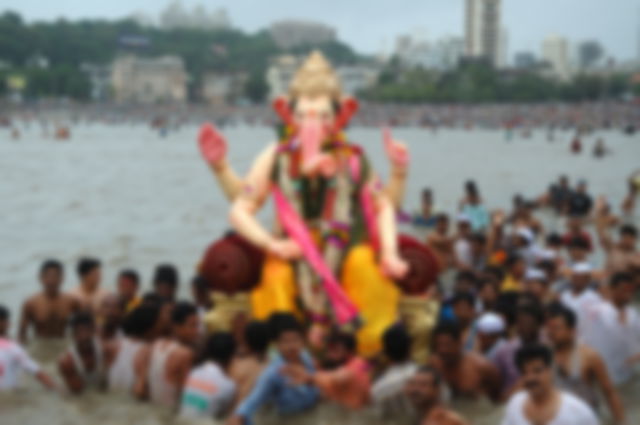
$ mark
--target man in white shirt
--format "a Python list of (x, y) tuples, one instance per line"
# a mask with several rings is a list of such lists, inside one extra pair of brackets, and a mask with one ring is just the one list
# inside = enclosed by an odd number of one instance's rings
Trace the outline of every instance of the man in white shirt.
[(408, 401), (404, 395), (404, 389), (407, 382), (418, 370), (418, 366), (410, 360), (411, 346), (411, 339), (405, 328), (400, 325), (395, 325), (386, 330), (383, 336), (383, 349), (385, 356), (391, 363), (389, 367), (375, 380), (371, 388), (371, 399), (376, 409), (380, 415), (386, 418), (396, 418), (400, 415), (405, 415), (409, 409)]
[(516, 362), (522, 376), (522, 383), (525, 390), (515, 393), (507, 404), (502, 425), (534, 425), (538, 424), (553, 425), (598, 425), (599, 421), (589, 406), (571, 394), (561, 391), (555, 387), (552, 369), (552, 352), (548, 347), (538, 344), (530, 344), (522, 347), (516, 353)]
[(182, 394), (180, 413), (182, 417), (197, 418), (219, 418), (225, 415), (231, 406), (234, 399), (236, 388), (235, 384), (227, 375), (229, 366), (235, 351), (235, 342), (231, 333), (215, 333), (208, 338), (204, 351), (205, 361), (191, 371), (186, 381)]
[(571, 275), (569, 288), (565, 289), (560, 295), (560, 301), (567, 307), (574, 311), (578, 318), (578, 336), (584, 337), (584, 325), (586, 322), (586, 316), (589, 310), (603, 301), (599, 293), (592, 289), (590, 285), (592, 282), (592, 266), (588, 263), (584, 262), (573, 265)]
[(640, 362), (640, 314), (631, 304), (636, 290), (632, 276), (626, 273), (616, 273), (611, 278), (609, 288), (610, 300), (604, 300), (589, 310), (586, 319), (584, 337), (585, 342), (601, 354), (607, 367), (609, 374), (616, 385), (624, 383), (632, 377), (634, 363)]
[(0, 391), (12, 390), (18, 386), (20, 376), (22, 369), (33, 375), (46, 389), (55, 389), (55, 385), (53, 381), (27, 353), (20, 345), (15, 342), (8, 339), (7, 335), (9, 327), (9, 310), (0, 304)]

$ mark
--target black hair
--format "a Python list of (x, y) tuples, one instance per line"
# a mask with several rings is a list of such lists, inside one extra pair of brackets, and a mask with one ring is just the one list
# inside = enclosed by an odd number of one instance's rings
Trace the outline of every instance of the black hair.
[(471, 235), (470, 240), (473, 242), (475, 242), (482, 245), (485, 245), (487, 241), (487, 238), (485, 234), (480, 232), (476, 232)]
[(149, 292), (145, 294), (144, 295), (142, 299), (142, 304), (145, 305), (154, 305), (160, 307), (166, 303), (170, 301), (153, 292)]
[(422, 199), (428, 198), (430, 199), (432, 198), (433, 194), (432, 190), (429, 188), (424, 188), (422, 191)]
[(57, 260), (53, 259), (46, 259), (42, 264), (40, 268), (40, 275), (42, 275), (50, 269), (56, 269), (59, 273), (63, 273), (63, 266), (61, 262)]
[(507, 257), (505, 261), (505, 265), (508, 269), (512, 267), (516, 264), (521, 261), (524, 261), (523, 257), (515, 252), (510, 252), (507, 256)]
[(588, 250), (589, 248), (589, 243), (587, 239), (585, 237), (581, 236), (574, 236), (569, 240), (567, 244), (567, 248), (572, 249), (577, 249)]
[(554, 275), (556, 271), (557, 267), (557, 265), (555, 261), (544, 259), (546, 260), (542, 260), (537, 263), (538, 268), (542, 269), (546, 274), (547, 277)]
[(441, 384), (442, 380), (442, 376), (440, 372), (435, 368), (432, 366), (420, 366), (417, 371), (416, 374), (427, 374), (431, 375), (434, 381), (435, 386), (439, 387)]
[(636, 238), (638, 237), (638, 230), (634, 225), (630, 224), (625, 224), (620, 227), (620, 235), (627, 235)]
[(440, 335), (450, 335), (454, 340), (460, 341), (461, 331), (460, 327), (455, 321), (447, 320), (446, 321), (442, 321), (433, 329), (432, 334), (432, 340), (435, 341), (436, 337)]
[(236, 343), (231, 333), (227, 332), (216, 332), (209, 336), (206, 341), (204, 347), (203, 354), (203, 358), (212, 360), (224, 366), (228, 365), (235, 353), (236, 347)]
[(184, 301), (180, 301), (175, 304), (172, 311), (171, 320), (172, 324), (176, 325), (180, 325), (184, 324), (187, 319), (193, 315), (197, 315), (197, 309), (192, 303)]
[(283, 333), (288, 332), (295, 332), (301, 335), (303, 334), (303, 330), (302, 326), (296, 318), (295, 316), (289, 313), (275, 313), (270, 316), (268, 324), (269, 326), (271, 335), (274, 340), (278, 339)]
[(462, 302), (467, 304), (472, 307), (475, 305), (475, 298), (471, 293), (467, 292), (456, 292), (453, 296), (450, 302), (451, 305), (454, 306), (457, 304)]
[(119, 275), (120, 278), (125, 278), (131, 280), (137, 287), (139, 284), (139, 275), (135, 270), (131, 269), (125, 269), (120, 272)]
[(537, 300), (533, 303), (534, 298), (532, 297), (530, 302), (519, 303), (517, 310), (517, 316), (522, 315), (527, 315), (534, 318), (539, 325), (543, 324), (544, 320), (544, 311), (542, 306)]
[(525, 344), (516, 351), (515, 358), (515, 362), (520, 372), (523, 373), (526, 364), (534, 360), (542, 360), (546, 367), (550, 367), (553, 361), (553, 354), (550, 348), (544, 345), (536, 343)]
[(561, 236), (557, 233), (554, 232), (549, 234), (546, 237), (546, 244), (553, 246), (559, 246), (563, 245), (563, 240)]
[(505, 276), (503, 269), (497, 266), (490, 265), (490, 266), (485, 267), (484, 272), (486, 274), (491, 274), (497, 278), (497, 280), (501, 281), (504, 280), (504, 274)]
[(159, 306), (154, 304), (144, 304), (129, 312), (124, 318), (122, 326), (123, 332), (128, 336), (138, 338), (144, 337), (150, 329), (154, 327), (158, 319), (160, 312)]
[(577, 316), (574, 311), (568, 308), (559, 302), (555, 302), (548, 306), (547, 311), (547, 319), (558, 318), (562, 318), (566, 325), (571, 329), (575, 329), (577, 324)]
[(479, 191), (476, 182), (473, 180), (467, 180), (465, 183), (465, 189), (469, 195), (478, 195)]
[(618, 272), (614, 274), (613, 274), (610, 279), (610, 285), (613, 289), (617, 287), (624, 282), (633, 283), (633, 277), (630, 273), (622, 272)]
[(260, 321), (251, 321), (245, 328), (244, 333), (245, 341), (252, 352), (262, 355), (267, 351), (270, 341), (270, 336), (269, 327), (267, 323)]
[(496, 303), (496, 312), (500, 313), (504, 317), (508, 325), (508, 326), (512, 326), (516, 320), (517, 308), (519, 293), (512, 291), (507, 292), (499, 293)]
[(192, 279), (191, 284), (194, 289), (199, 292), (202, 291), (208, 291), (209, 289), (209, 285), (205, 278), (199, 275), (197, 275)]
[(85, 257), (80, 259), (77, 265), (77, 272), (80, 277), (84, 277), (93, 270), (100, 267), (102, 265), (98, 259), (87, 257)]
[(350, 352), (355, 352), (357, 346), (357, 342), (355, 336), (351, 333), (346, 332), (337, 330), (332, 331), (327, 338), (327, 345), (339, 345), (345, 348)]
[(3, 306), (5, 305), (0, 305), (0, 320), (7, 321), (8, 321), (10, 317), (10, 313), (7, 307)]
[(437, 222), (442, 221), (449, 221), (449, 216), (445, 213), (440, 213), (435, 215), (435, 219)]
[(69, 327), (72, 329), (82, 326), (86, 326), (95, 327), (95, 321), (93, 317), (90, 313), (84, 312), (80, 312), (73, 315), (70, 319), (69, 323)]
[(405, 327), (399, 324), (390, 326), (384, 333), (382, 340), (384, 354), (391, 360), (395, 362), (401, 362), (405, 361), (409, 358), (411, 347), (411, 338)]
[(177, 269), (173, 265), (169, 264), (161, 264), (156, 267), (154, 274), (153, 283), (154, 286), (162, 285), (160, 284), (168, 285), (173, 288), (177, 288), (179, 281), (179, 277)]
[(475, 285), (477, 281), (477, 279), (475, 273), (471, 271), (466, 270), (462, 270), (457, 273), (455, 277), (455, 281), (457, 282), (462, 280), (466, 280), (470, 281)]

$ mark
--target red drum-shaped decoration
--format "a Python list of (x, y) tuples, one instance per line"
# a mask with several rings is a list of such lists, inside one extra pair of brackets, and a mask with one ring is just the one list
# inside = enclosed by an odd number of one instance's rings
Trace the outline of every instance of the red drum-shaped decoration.
[(423, 294), (434, 284), (440, 271), (437, 259), (434, 253), (428, 246), (409, 236), (405, 235), (400, 235), (398, 241), (400, 255), (409, 264), (409, 270), (404, 279), (395, 282), (405, 295), (418, 295)]
[(211, 290), (231, 294), (248, 291), (254, 288), (260, 280), (264, 259), (264, 252), (236, 234), (229, 234), (208, 247), (200, 267), (200, 274), (208, 283)]

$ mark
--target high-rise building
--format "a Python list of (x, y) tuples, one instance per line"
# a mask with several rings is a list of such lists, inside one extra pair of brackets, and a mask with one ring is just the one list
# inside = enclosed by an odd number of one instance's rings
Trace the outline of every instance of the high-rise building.
[(467, 57), (476, 58), (486, 58), (493, 66), (500, 66), (501, 48), (501, 0), (466, 0), (465, 39), (465, 52)]
[(562, 81), (566, 81), (570, 79), (572, 74), (569, 58), (569, 45), (567, 40), (562, 37), (553, 35), (548, 37), (543, 41), (542, 48), (542, 59), (549, 65), (551, 76)]

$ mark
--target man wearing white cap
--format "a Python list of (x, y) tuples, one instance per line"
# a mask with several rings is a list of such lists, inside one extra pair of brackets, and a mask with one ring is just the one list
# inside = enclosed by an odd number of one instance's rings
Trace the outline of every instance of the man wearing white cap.
[(478, 343), (478, 347), (482, 355), (492, 362), (494, 362), (495, 353), (502, 345), (506, 343), (505, 335), (505, 322), (501, 315), (491, 312), (486, 312), (480, 316), (476, 323)]
[(540, 302), (545, 303), (552, 301), (553, 295), (549, 290), (549, 283), (546, 272), (537, 268), (528, 268), (525, 274), (525, 291), (530, 294), (536, 297)]
[(583, 337), (585, 319), (589, 310), (603, 301), (601, 296), (590, 287), (592, 280), (592, 268), (589, 263), (583, 262), (573, 265), (570, 280), (570, 286), (561, 293), (560, 300), (564, 305), (574, 311), (578, 318), (578, 335)]

